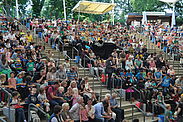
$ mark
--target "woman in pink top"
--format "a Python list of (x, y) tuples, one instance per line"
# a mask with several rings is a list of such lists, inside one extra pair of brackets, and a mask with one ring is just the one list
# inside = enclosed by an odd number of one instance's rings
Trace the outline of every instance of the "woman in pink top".
[(80, 122), (88, 122), (89, 118), (88, 120), (88, 112), (85, 106), (85, 104), (82, 104), (80, 107), (79, 116), (80, 114)]
[(154, 60), (153, 59), (152, 57), (151, 60), (149, 62), (149, 68), (152, 70), (156, 70), (156, 65)]
[(10, 74), (10, 78), (8, 80), (9, 87), (15, 90), (16, 90), (16, 79), (13, 77), (15, 76), (14, 72), (11, 72)]

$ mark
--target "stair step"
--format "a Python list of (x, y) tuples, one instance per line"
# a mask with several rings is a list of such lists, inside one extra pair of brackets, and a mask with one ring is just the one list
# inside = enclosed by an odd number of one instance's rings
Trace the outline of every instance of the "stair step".
[[(138, 118), (143, 116), (141, 112), (134, 112), (133, 116), (134, 118)], [(128, 113), (130, 114), (125, 114), (125, 119), (130, 120), (132, 120), (132, 113)]]

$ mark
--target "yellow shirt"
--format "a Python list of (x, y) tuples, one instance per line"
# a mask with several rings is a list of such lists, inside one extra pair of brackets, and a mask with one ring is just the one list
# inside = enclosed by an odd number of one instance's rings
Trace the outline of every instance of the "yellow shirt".
[(26, 35), (26, 38), (28, 42), (31, 42), (33, 39), (32, 35), (28, 35), (30, 36)]

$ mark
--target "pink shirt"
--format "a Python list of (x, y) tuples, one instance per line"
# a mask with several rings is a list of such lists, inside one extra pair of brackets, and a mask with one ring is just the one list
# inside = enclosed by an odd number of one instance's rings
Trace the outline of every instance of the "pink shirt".
[(87, 109), (83, 109), (82, 111), (81, 108), (79, 113), (81, 116), (81, 120), (84, 121), (88, 121), (88, 113)]
[(79, 95), (73, 95), (72, 105), (76, 104), (77, 102), (77, 97), (79, 97)]
[(9, 78), (8, 81), (9, 85), (13, 87), (14, 88), (16, 88), (16, 79), (14, 78)]
[(150, 61), (149, 63), (151, 68), (154, 67), (156, 67), (156, 65), (154, 61), (152, 62)]

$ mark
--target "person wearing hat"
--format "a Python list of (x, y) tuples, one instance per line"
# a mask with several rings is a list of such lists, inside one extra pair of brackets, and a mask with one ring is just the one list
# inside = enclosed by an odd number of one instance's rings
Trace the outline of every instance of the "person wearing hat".
[(105, 70), (106, 74), (108, 74), (107, 90), (108, 88), (110, 90), (112, 88), (112, 84), (111, 77), (113, 72), (114, 74), (114, 72), (116, 68), (116, 67), (113, 61), (113, 57), (111, 54), (106, 62), (106, 72)]
[(16, 59), (15, 66), (16, 72), (18, 73), (22, 71), (22, 65), (20, 59), (18, 59), (17, 61)]

